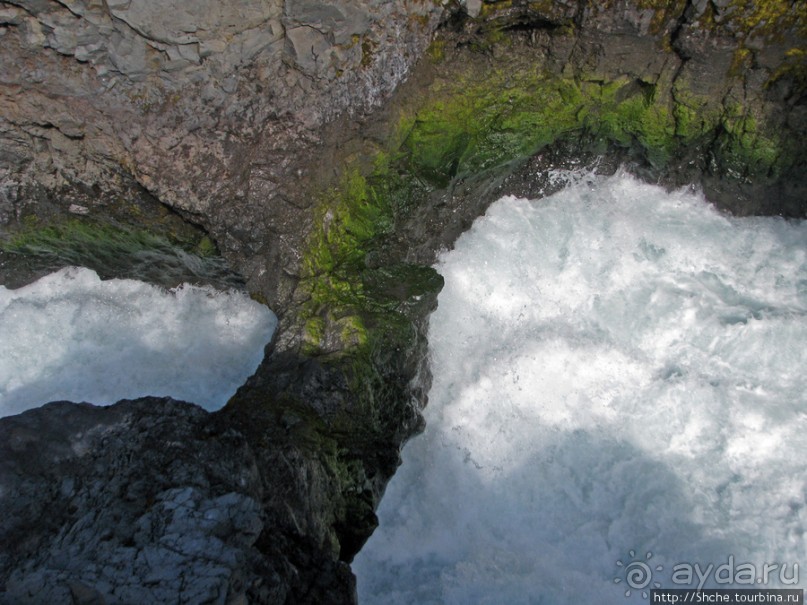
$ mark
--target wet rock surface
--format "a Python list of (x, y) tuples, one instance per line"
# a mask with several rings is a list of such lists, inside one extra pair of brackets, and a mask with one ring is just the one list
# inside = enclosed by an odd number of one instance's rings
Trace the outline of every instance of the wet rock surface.
[[(145, 398), (104, 407), (58, 402), (0, 421), (0, 499), (4, 511), (0, 534), (4, 546), (0, 563), (0, 603), (208, 603), (351, 602), (354, 582), (346, 564), (335, 561), (323, 544), (326, 527), (312, 527), (330, 504), (319, 495), (334, 479), (316, 476), (316, 469), (285, 442), (275, 443), (267, 433), (254, 441), (222, 419), (190, 404), (167, 399)], [(305, 487), (316, 496), (298, 495), (303, 505), (290, 509), (290, 494)]]
[[(806, 17), (798, 7), (781, 17), (779, 32), (737, 9), (735, 2), (479, 2), (360, 2), (292, 0), (185, 3), (12, 0), (0, 3), (0, 236), (88, 219), (118, 228), (159, 233), (199, 255), (215, 247), (244, 279), (249, 290), (279, 313), (281, 327), (260, 368), (222, 411), (211, 415), (190, 404), (151, 397), (106, 408), (59, 403), (0, 421), (0, 499), (6, 515), (0, 524), (0, 602), (67, 603), (351, 603), (356, 597), (349, 562), (376, 526), (374, 511), (406, 440), (420, 429), (429, 381), (424, 325), (443, 282), (428, 265), (500, 195), (538, 196), (552, 192), (551, 169), (585, 167), (608, 173), (625, 164), (645, 178), (672, 186), (698, 181), (714, 201), (731, 212), (806, 215), (807, 77), (803, 69)], [(6, 284), (23, 283), (43, 269), (28, 257), (0, 249), (0, 274)]]
[(3, 603), (226, 602), (249, 588), (251, 574), (243, 572), (256, 558), (253, 547), (264, 526), (259, 505), (260, 479), (244, 438), (238, 434), (218, 435), (201, 408), (165, 399), (145, 399), (104, 408), (59, 402), (1, 421), (2, 447), (0, 483), (4, 513), (1, 530), (3, 545)]

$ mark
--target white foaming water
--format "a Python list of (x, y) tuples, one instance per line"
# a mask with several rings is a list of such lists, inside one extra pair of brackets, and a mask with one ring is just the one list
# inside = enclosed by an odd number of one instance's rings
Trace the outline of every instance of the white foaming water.
[[(404, 448), (402, 467), (390, 483), (379, 510), (380, 526), (354, 562), (361, 603), (407, 604), (534, 603), (559, 604), (647, 602), (641, 594), (658, 583), (667, 589), (695, 587), (672, 578), (675, 564), (754, 564), (788, 564), (784, 580), (794, 577), (793, 564), (807, 561), (807, 225), (771, 218), (729, 218), (714, 211), (701, 196), (685, 191), (669, 193), (621, 174), (607, 179), (589, 176), (557, 194), (539, 201), (500, 199), (438, 262), (447, 283), (429, 323), (433, 381), (425, 431)], [(645, 561), (653, 581), (627, 583), (628, 565)], [(727, 568), (705, 586), (721, 587)]]
[(135, 398), (148, 395), (167, 396), (194, 402), (210, 410), (219, 409), (258, 366), (278, 320), (271, 311), (243, 294), (187, 285), (170, 291), (139, 281), (115, 279), (102, 282), (92, 270), (72, 267), (53, 273), (28, 286), (11, 291), (0, 285), (0, 416), (8, 416), (58, 399), (107, 405), (123, 398)]

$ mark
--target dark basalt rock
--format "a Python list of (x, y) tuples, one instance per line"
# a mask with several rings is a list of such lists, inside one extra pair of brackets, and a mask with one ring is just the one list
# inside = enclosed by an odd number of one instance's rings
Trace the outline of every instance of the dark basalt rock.
[[(429, 381), (424, 328), (443, 281), (428, 265), (495, 200), (505, 194), (535, 197), (553, 192), (552, 168), (588, 167), (608, 174), (623, 165), (648, 180), (671, 186), (699, 182), (716, 205), (739, 214), (807, 215), (807, 73), (804, 68), (806, 13), (791, 3), (773, 25), (753, 11), (787, 3), (653, 1), (610, 3), (578, 1), (323, 2), (246, 0), (183, 12), (178, 4), (21, 1), (0, 4), (0, 62), (8, 67), (0, 83), (0, 240), (72, 224), (158, 234), (201, 257), (217, 250), (244, 279), (248, 289), (280, 314), (280, 327), (263, 363), (223, 410), (212, 415), (188, 403), (150, 397), (105, 408), (59, 402), (0, 421), (0, 603), (352, 603), (357, 597), (349, 563), (376, 526), (375, 512), (405, 440), (420, 430)], [(42, 268), (9, 246), (0, 255), (0, 274), (21, 282)]]
[[(237, 602), (238, 595), (259, 594), (263, 578), (273, 576), (254, 546), (264, 529), (265, 518), (260, 505), (263, 483), (247, 440), (235, 431), (218, 428), (207, 413), (196, 406), (167, 399), (146, 398), (105, 407), (56, 402), (0, 421), (0, 497), (4, 514), (0, 526), (2, 545), (0, 601), (7, 604), (32, 603)], [(269, 586), (275, 597), (282, 597), (277, 586)], [(255, 602), (278, 602), (272, 596)]]
[[(105, 407), (56, 402), (0, 421), (0, 499), (4, 513), (0, 526), (3, 551), (0, 560), (0, 602), (17, 605), (21, 603), (345, 603), (355, 600), (354, 580), (347, 564), (334, 555), (339, 545), (327, 522), (339, 507), (349, 507), (349, 494), (340, 493), (337, 478), (328, 474), (280, 430), (272, 432), (249, 430), (261, 424), (261, 417), (243, 418), (236, 408), (223, 415), (211, 415), (196, 406), (163, 398), (145, 398)], [(358, 515), (373, 515), (370, 501), (365, 507), (353, 505)]]

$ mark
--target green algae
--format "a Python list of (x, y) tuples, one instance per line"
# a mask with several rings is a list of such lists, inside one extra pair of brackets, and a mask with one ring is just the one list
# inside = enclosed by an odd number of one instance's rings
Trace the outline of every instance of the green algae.
[(670, 158), (679, 144), (691, 140), (701, 132), (679, 129), (673, 107), (665, 98), (655, 95), (655, 86), (625, 77), (609, 82), (558, 77), (529, 72), (511, 73), (502, 71), (488, 74), (480, 85), (478, 78), (470, 78), (417, 111), (408, 127), (408, 133), (403, 145), (410, 171), (437, 188), (445, 187), (455, 178), (499, 168), (515, 160), (529, 156), (559, 139), (589, 133), (621, 146), (642, 145), (653, 164), (662, 164)]
[[(391, 169), (390, 158), (386, 153), (378, 153), (369, 176), (363, 176), (355, 166), (348, 167), (337, 186), (329, 189), (322, 196), (315, 228), (309, 238), (309, 244), (303, 260), (303, 274), (300, 288), (306, 298), (301, 310), (303, 352), (309, 356), (336, 353), (340, 356), (361, 355), (360, 351), (370, 346), (371, 339), (387, 341), (394, 344), (410, 340), (407, 331), (410, 323), (406, 316), (407, 308), (420, 297), (432, 294), (441, 287), (432, 268), (403, 264), (377, 268), (369, 266), (368, 257), (382, 245), (383, 238), (393, 232), (396, 217), (408, 211), (420, 187), (414, 179), (406, 179)], [(390, 281), (395, 283), (395, 289), (389, 286)]]
[(779, 37), (784, 31), (794, 31), (803, 37), (807, 36), (807, 5), (803, 2), (793, 2), (789, 0), (732, 0), (730, 7), (734, 10), (730, 13), (729, 20), (748, 35), (768, 37)]
[(716, 149), (717, 159), (726, 170), (744, 179), (755, 179), (759, 177), (776, 177), (780, 169), (780, 159), (786, 148), (777, 134), (766, 132), (751, 112), (738, 105), (733, 105), (728, 108), (727, 113), (721, 123), (724, 129), (723, 134)]
[(437, 93), (437, 98), (421, 108), (413, 116), (403, 119), (400, 128), (407, 133), (402, 146), (406, 161), (406, 169), (436, 188), (446, 187), (452, 179), (472, 173), (496, 168), (514, 159), (532, 154), (542, 146), (579, 127), (580, 91), (573, 83), (559, 81), (549, 85), (537, 74), (519, 74), (516, 78), (502, 70), (493, 73), (482, 83), (464, 79), (451, 88)]
[(445, 41), (440, 38), (435, 38), (426, 50), (426, 55), (432, 63), (439, 63), (445, 59)]
[(143, 229), (132, 229), (99, 222), (71, 219), (51, 224), (41, 225), (36, 223), (30, 224), (0, 243), (3, 250), (13, 253), (57, 258), (69, 263), (80, 265), (90, 263), (110, 261), (120, 257), (133, 255), (146, 251), (156, 251), (165, 252), (179, 248), (202, 257), (212, 257), (218, 254), (215, 245), (208, 237), (204, 236), (197, 240), (191, 241), (170, 240), (164, 236), (155, 234)]
[(228, 269), (215, 244), (209, 237), (187, 229), (184, 238), (172, 237), (168, 234), (96, 220), (73, 218), (44, 222), (31, 217), (22, 221), (22, 228), (5, 235), (0, 241), (0, 248), (3, 252), (28, 258), (44, 271), (52, 271), (65, 266), (83, 266), (95, 270), (102, 278), (121, 277), (143, 279), (167, 286), (174, 286), (184, 281), (211, 283), (219, 287), (231, 287), (240, 285), (240, 279)]

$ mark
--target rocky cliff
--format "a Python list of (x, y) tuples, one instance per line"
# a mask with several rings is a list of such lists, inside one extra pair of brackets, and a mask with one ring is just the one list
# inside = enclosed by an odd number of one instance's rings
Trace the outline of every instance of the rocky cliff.
[(428, 265), (493, 199), (504, 193), (540, 195), (549, 189), (548, 169), (587, 162), (607, 171), (624, 162), (646, 178), (669, 184), (700, 183), (715, 202), (733, 212), (806, 216), (807, 8), (799, 2), (728, 0), (373, 2), (287, 0), (189, 4), (183, 2), (8, 0), (0, 3), (0, 215), (3, 275), (23, 282), (44, 240), (56, 261), (93, 263), (93, 253), (70, 254), (76, 233), (127, 233), (138, 246), (156, 246), (143, 232), (204, 258), (223, 256), (253, 294), (280, 314), (281, 326), (259, 370), (217, 415), (171, 400), (128, 401), (106, 409), (56, 404), (1, 421), (0, 497), (8, 514), (1, 527), (0, 602), (134, 602), (148, 590), (153, 602), (342, 603), (356, 599), (348, 563), (375, 526), (374, 510), (397, 464), (400, 445), (418, 429), (428, 383), (424, 329), (442, 280)]
[(280, 271), (265, 269), (293, 262), (311, 201), (293, 193), (309, 170), (299, 161), (303, 150), (318, 143), (320, 127), (342, 113), (356, 114), (373, 108), (400, 83), (428, 43), (441, 11), (431, 2), (312, 2), (303, 0), (239, 1), (222, 8), (218, 2), (189, 5), (179, 2), (62, 2), (36, 0), (3, 3), (0, 14), (3, 120), (0, 127), (3, 156), (0, 220), (4, 223), (49, 212), (72, 213), (113, 212), (148, 194), (207, 229), (225, 253), (239, 258), (240, 271), (270, 296), (276, 308), (290, 293)]

